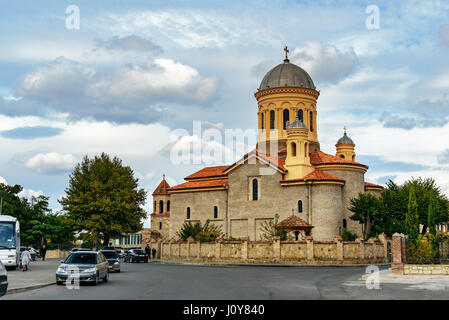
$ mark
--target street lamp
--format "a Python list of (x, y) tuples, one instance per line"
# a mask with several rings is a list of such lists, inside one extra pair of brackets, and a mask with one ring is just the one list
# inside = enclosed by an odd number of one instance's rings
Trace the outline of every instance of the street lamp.
[(9, 191), (0, 198), (0, 215), (2, 215), (2, 210), (3, 198), (5, 198), (10, 192), (11, 194), (11, 190)]

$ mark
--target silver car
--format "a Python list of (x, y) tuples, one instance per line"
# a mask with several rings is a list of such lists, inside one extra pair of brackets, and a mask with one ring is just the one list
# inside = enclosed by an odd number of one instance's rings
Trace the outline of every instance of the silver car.
[(108, 282), (109, 278), (109, 264), (107, 260), (101, 252), (87, 251), (79, 251), (77, 252), (72, 252), (66, 259), (61, 261), (61, 263), (56, 272), (56, 282), (59, 286), (63, 284), (68, 280), (73, 281), (78, 278), (80, 282), (87, 282), (96, 285), (101, 279), (104, 282)]
[(109, 269), (115, 272), (119, 273), (120, 271), (120, 264), (119, 257), (116, 251), (114, 250), (101, 250), (101, 251), (107, 260), (109, 264)]

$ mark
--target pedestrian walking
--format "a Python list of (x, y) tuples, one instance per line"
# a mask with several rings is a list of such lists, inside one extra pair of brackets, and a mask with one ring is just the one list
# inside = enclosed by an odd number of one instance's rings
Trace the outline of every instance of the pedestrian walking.
[(147, 244), (145, 248), (146, 258), (145, 262), (148, 262), (148, 259), (151, 259), (151, 250), (149, 246), (149, 244)]
[(42, 257), (42, 260), (45, 261), (45, 257), (47, 248), (46, 249), (46, 244), (44, 243), (41, 248), (40, 252)]
[(24, 271), (28, 271), (28, 266), (31, 260), (31, 255), (27, 246), (23, 252), (22, 252), (21, 256), (22, 270)]
[(152, 258), (154, 261), (156, 254), (156, 250), (154, 247), (152, 250)]

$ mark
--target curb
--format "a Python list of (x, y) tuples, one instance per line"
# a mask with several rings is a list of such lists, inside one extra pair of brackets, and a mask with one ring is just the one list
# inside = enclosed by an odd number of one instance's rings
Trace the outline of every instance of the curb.
[(227, 266), (225, 267), (233, 266), (270, 267), (291, 267), (304, 268), (327, 267), (364, 267), (372, 265), (381, 266), (390, 266), (392, 263), (368, 264), (255, 264), (247, 263), (249, 264), (226, 263), (206, 263), (184, 262), (164, 260), (159, 260), (152, 263), (163, 264), (171, 264), (184, 265), (207, 266)]
[[(449, 280), (449, 276), (435, 275), (380, 275), (379, 278), (380, 281), (393, 280), (419, 280), (423, 281), (430, 280)], [(369, 275), (364, 275), (359, 279), (362, 280), (367, 280)]]
[(49, 286), (55, 284), (55, 282), (50, 282), (48, 283), (38, 284), (30, 286), (18, 288), (9, 289), (8, 287), (6, 295), (11, 294), (19, 293), (22, 292), (37, 289)]

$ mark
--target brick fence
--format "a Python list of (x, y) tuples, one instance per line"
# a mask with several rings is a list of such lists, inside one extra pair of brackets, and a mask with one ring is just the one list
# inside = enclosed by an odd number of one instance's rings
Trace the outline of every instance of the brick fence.
[[(278, 238), (272, 241), (250, 241), (246, 240), (232, 241), (219, 240), (214, 242), (197, 242), (190, 239), (188, 241), (174, 240), (167, 241), (155, 240), (148, 242), (149, 246), (157, 250), (156, 257), (161, 260), (176, 261), (216, 262), (237, 263), (282, 263), (305, 264), (359, 264), (384, 263), (388, 261), (387, 248), (387, 240), (384, 235), (379, 235), (380, 242), (373, 239), (366, 241), (359, 240), (353, 241), (343, 241), (338, 237), (331, 241), (315, 241), (309, 236), (306, 241), (282, 241)], [(142, 246), (146, 246), (146, 242)]]

